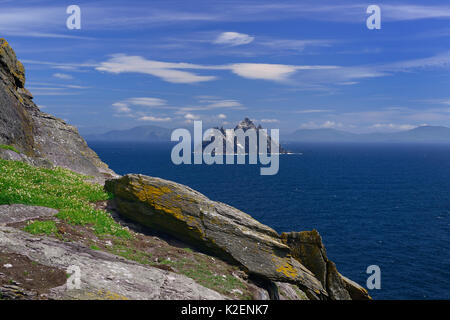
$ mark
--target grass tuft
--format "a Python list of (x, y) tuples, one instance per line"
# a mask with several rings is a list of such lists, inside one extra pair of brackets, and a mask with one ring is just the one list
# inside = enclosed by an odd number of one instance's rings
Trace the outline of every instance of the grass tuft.
[(43, 234), (48, 235), (52, 235), (56, 234), (58, 230), (57, 231), (56, 223), (53, 221), (32, 221), (23, 229), (27, 232), (37, 235)]
[(130, 233), (113, 220), (106, 211), (93, 209), (92, 202), (111, 199), (112, 195), (105, 192), (101, 185), (87, 182), (87, 177), (62, 168), (47, 169), (34, 167), (22, 162), (4, 160), (0, 159), (0, 204), (22, 204), (49, 207), (59, 210), (57, 217), (75, 225), (90, 225), (97, 235), (107, 234), (130, 239)]
[(0, 149), (9, 150), (13, 151), (19, 154), (21, 153), (15, 148), (15, 147), (7, 145), (4, 145), (0, 144)]

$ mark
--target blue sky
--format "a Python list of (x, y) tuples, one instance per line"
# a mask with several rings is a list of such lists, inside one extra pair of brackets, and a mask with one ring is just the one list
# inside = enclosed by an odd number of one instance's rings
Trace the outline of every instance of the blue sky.
[[(53, 114), (78, 127), (83, 134), (150, 124), (173, 128), (189, 126), (194, 119), (203, 120), (204, 126), (233, 125), (247, 115), (267, 128), (280, 128), (282, 133), (302, 128), (334, 128), (353, 132), (398, 131), (426, 124), (450, 126), (450, 4), (446, 1), (303, 1), (169, 1), (21, 1), (0, 0), (0, 36), (8, 40), (27, 69), (27, 86), (43, 111)], [(81, 30), (69, 30), (66, 26), (66, 8), (74, 3), (81, 8)], [(372, 4), (381, 6), (381, 30), (370, 30), (366, 27), (367, 7)]]

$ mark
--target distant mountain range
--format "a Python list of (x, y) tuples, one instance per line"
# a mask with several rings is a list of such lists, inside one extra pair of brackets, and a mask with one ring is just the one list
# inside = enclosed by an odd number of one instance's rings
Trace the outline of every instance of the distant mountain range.
[(379, 133), (357, 134), (347, 132), (334, 129), (304, 129), (298, 130), (291, 134), (283, 136), (281, 140), (283, 141), (298, 142), (394, 142), (417, 143), (450, 143), (450, 128), (438, 126), (422, 126), (409, 130), (391, 133)]
[[(391, 133), (379, 133), (357, 134), (334, 129), (301, 129), (289, 134), (281, 135), (279, 140), (287, 142), (394, 142), (417, 143), (450, 143), (450, 128), (439, 126), (422, 126), (409, 130)], [(89, 135), (85, 136), (86, 140), (91, 141), (98, 141), (121, 142), (131, 141), (140, 142), (169, 142), (172, 130), (167, 128), (151, 125), (145, 125), (126, 130), (115, 130), (107, 132), (103, 134)]]
[(121, 142), (166, 142), (170, 141), (171, 137), (172, 129), (169, 129), (157, 126), (149, 125), (140, 126), (125, 130), (115, 130), (111, 131), (101, 134), (90, 135), (86, 135), (85, 138), (88, 141), (98, 141)]

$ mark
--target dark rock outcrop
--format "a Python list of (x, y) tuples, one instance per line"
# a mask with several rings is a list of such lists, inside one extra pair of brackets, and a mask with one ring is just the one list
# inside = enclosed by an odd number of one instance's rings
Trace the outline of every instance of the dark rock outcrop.
[(340, 300), (346, 300), (350, 299), (365, 300), (370, 299), (370, 297), (365, 289), (354, 282), (344, 277), (338, 272), (335, 264), (327, 258), (326, 251), (320, 235), (316, 230), (298, 232), (282, 233), (281, 237), (284, 243), (291, 248), (292, 256), (312, 272), (320, 281), (322, 285), (327, 291), (331, 299)]
[(316, 231), (301, 233), (300, 241), (297, 241), (297, 233), (279, 235), (272, 229), (260, 223), (240, 210), (219, 202), (215, 202), (191, 188), (174, 182), (142, 175), (127, 175), (121, 178), (106, 181), (105, 189), (115, 195), (115, 203), (119, 212), (129, 218), (155, 230), (163, 231), (183, 241), (241, 266), (251, 275), (263, 282), (271, 294), (271, 298), (280, 298), (280, 290), (287, 296), (293, 297), (293, 288), (278, 284), (283, 283), (296, 285), (300, 290), (294, 294), (312, 299), (351, 299), (346, 286), (352, 285), (342, 280), (333, 263), (327, 259), (320, 237)]
[[(36, 165), (52, 165), (64, 167), (80, 173), (96, 177), (100, 179), (115, 176), (114, 172), (109, 169), (88, 146), (75, 127), (69, 125), (62, 120), (40, 111), (33, 101), (33, 96), (25, 87), (25, 69), (6, 40), (0, 38), (0, 144), (13, 146), (23, 154), (21, 158)], [(0, 157), (9, 158), (10, 154), (2, 152)]]

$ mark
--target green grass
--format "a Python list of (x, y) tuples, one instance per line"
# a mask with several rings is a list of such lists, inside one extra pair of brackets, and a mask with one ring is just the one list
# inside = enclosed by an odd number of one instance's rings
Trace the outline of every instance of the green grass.
[(13, 146), (5, 145), (0, 144), (0, 149), (9, 150), (13, 151), (19, 154), (21, 153), (15, 148)]
[(86, 181), (88, 177), (60, 168), (50, 169), (33, 167), (27, 164), (21, 162), (4, 160), (0, 159), (0, 204), (23, 204), (48, 207), (60, 210), (56, 217), (74, 225), (90, 225), (97, 235), (106, 234), (112, 235), (124, 238), (131, 238), (130, 233), (113, 220), (111, 216), (105, 211), (94, 209), (91, 203), (98, 201), (110, 199), (111, 195), (105, 192), (100, 184), (93, 184)]
[(142, 264), (147, 265), (151, 264), (150, 260), (151, 258), (151, 254), (149, 253), (144, 252), (140, 250), (131, 248), (123, 245), (116, 244), (111, 248), (111, 252), (115, 254), (123, 257), (129, 260), (132, 260)]
[(26, 231), (32, 234), (39, 235), (37, 234), (53, 235), (57, 233), (57, 229), (56, 224), (54, 221), (33, 221), (35, 222), (31, 222), (23, 229)]
[(214, 290), (220, 293), (225, 294), (230, 293), (234, 289), (242, 289), (242, 291), (245, 291), (245, 287), (243, 283), (231, 275), (226, 275), (226, 277), (213, 273), (205, 261), (199, 261), (195, 267), (190, 266), (187, 262), (182, 260), (177, 262), (178, 268), (182, 274), (193, 279), (200, 284), (204, 286)]

